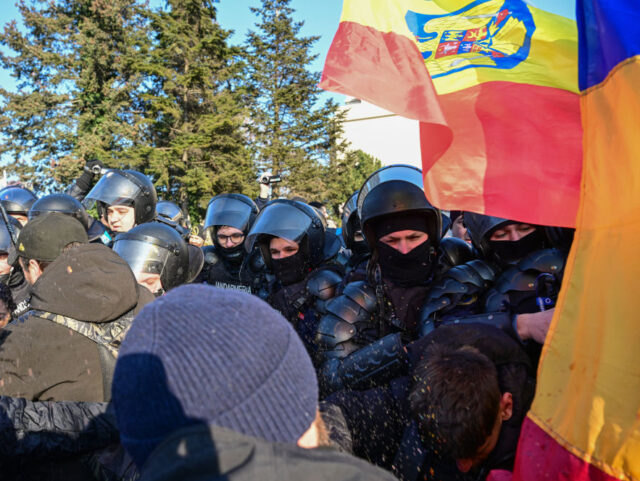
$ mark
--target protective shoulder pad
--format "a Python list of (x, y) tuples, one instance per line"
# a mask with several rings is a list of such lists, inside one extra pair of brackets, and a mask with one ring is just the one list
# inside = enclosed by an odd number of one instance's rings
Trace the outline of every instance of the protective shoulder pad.
[(478, 257), (472, 247), (466, 242), (461, 239), (454, 237), (446, 237), (441, 240), (438, 249), (438, 256), (437, 260), (438, 270), (438, 275), (442, 276), (452, 267), (466, 263)]
[(261, 250), (258, 248), (254, 248), (253, 251), (248, 254), (248, 260), (247, 260), (249, 268), (253, 273), (257, 273), (265, 271), (266, 267), (262, 254)]
[(321, 300), (327, 300), (333, 298), (336, 294), (336, 290), (342, 279), (340, 275), (334, 271), (329, 269), (318, 269), (311, 273), (307, 280), (307, 289), (310, 294)]
[(219, 254), (218, 254), (215, 246), (212, 245), (208, 246), (203, 246), (202, 251), (204, 255), (204, 261), (205, 265), (211, 266), (217, 264), (220, 260)]
[(554, 307), (560, 287), (567, 253), (559, 249), (543, 249), (532, 253), (525, 257), (514, 266), (507, 269), (498, 277), (493, 288), (488, 291), (485, 297), (485, 311), (490, 312), (504, 310), (506, 305), (512, 306), (518, 312), (529, 312), (532, 306), (541, 304), (546, 309)]
[(465, 264), (453, 267), (447, 272), (443, 278), (432, 287), (422, 308), (420, 316), (420, 326), (421, 334), (425, 334), (434, 328), (441, 317), (457, 308), (469, 310), (476, 306), (482, 294), (491, 286), (495, 279), (495, 270), (488, 264), (480, 260), (475, 259)]
[(356, 282), (348, 285), (342, 295), (337, 296), (328, 303), (326, 307), (327, 313), (321, 318), (316, 331), (316, 340), (319, 358), (323, 362), (335, 358), (343, 358), (377, 338), (377, 331), (374, 319), (376, 304), (375, 291), (364, 282)]

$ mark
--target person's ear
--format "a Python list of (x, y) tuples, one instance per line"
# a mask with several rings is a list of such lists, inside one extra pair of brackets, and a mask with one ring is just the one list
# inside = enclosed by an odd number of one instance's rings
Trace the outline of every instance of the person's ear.
[(472, 459), (468, 458), (464, 458), (462, 459), (456, 459), (456, 463), (457, 467), (460, 472), (465, 473), (469, 472), (472, 467), (473, 463)]
[(500, 416), (502, 421), (507, 421), (512, 417), (513, 411), (513, 398), (511, 393), (505, 391), (502, 395), (500, 402)]

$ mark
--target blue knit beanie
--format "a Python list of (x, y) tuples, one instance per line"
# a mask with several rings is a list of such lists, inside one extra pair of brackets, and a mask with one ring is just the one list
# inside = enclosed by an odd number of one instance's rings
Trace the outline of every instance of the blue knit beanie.
[(238, 291), (219, 289), (204, 285), (189, 285), (176, 288), (145, 307), (135, 319), (120, 349), (113, 380), (112, 395), (122, 444), (140, 468), (155, 447), (174, 430), (197, 423), (213, 424), (269, 441), (295, 443), (308, 429), (315, 418), (318, 402), (317, 378), (310, 359), (301, 341), (289, 323), (275, 310), (258, 298)]

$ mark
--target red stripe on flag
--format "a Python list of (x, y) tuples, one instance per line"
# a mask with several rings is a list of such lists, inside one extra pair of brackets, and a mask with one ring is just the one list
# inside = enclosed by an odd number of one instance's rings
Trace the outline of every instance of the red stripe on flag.
[(341, 22), (330, 48), (326, 59), (321, 82), (319, 86), (325, 90), (338, 92), (370, 102), (405, 117), (415, 119), (428, 124), (435, 134), (432, 150), (435, 154), (442, 154), (451, 143), (451, 133), (441, 113), (436, 93), (419, 50), (413, 41), (407, 37), (390, 32), (386, 33), (352, 22)]
[(421, 145), (427, 197), (442, 209), (469, 210), (531, 223), (564, 226), (574, 226), (579, 201), (582, 163), (581, 124), (578, 95), (564, 90), (547, 87), (507, 82), (489, 82), (439, 97), (440, 106), (448, 125), (453, 133), (453, 144), (441, 158), (438, 146), (433, 147), (434, 135), (431, 126), (421, 126)]
[(593, 465), (571, 453), (564, 448), (527, 416), (523, 424), (519, 441), (513, 476), (513, 481), (538, 481), (542, 479), (580, 481), (613, 481), (618, 479), (608, 475)]

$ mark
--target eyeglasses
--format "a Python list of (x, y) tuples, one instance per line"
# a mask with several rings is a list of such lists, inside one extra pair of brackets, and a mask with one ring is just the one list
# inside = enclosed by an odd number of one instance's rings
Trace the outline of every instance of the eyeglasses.
[(217, 238), (219, 243), (223, 244), (227, 242), (228, 240), (232, 240), (235, 243), (239, 242), (244, 238), (244, 234), (240, 233), (236, 233), (229, 235), (217, 234)]

